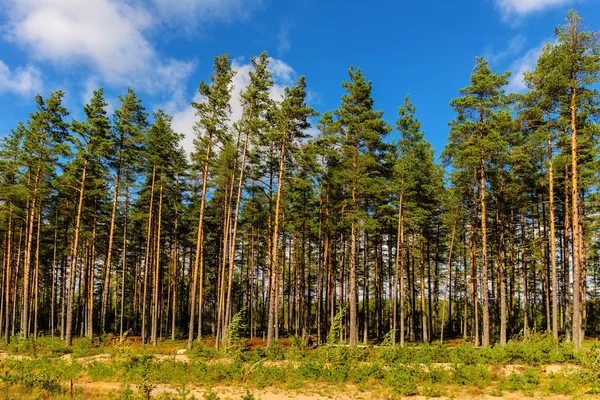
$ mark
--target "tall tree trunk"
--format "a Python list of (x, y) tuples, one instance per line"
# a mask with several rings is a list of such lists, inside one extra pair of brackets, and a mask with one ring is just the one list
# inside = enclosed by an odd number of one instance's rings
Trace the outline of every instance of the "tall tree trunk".
[[(178, 258), (178, 245), (179, 247), (178, 238), (178, 232), (179, 210), (179, 203), (176, 203), (175, 208), (175, 217), (173, 234), (174, 236), (174, 242), (172, 259), (173, 261), (172, 284), (172, 307), (171, 311), (172, 315), (171, 336), (171, 340), (175, 340), (176, 323), (177, 307), (177, 291), (178, 287), (177, 280)], [(176, 181), (177, 190), (179, 190), (179, 176), (177, 176)]]
[(102, 284), (101, 313), (101, 319), (100, 323), (102, 332), (106, 332), (106, 318), (108, 302), (108, 296), (110, 288), (110, 275), (114, 235), (116, 216), (117, 212), (118, 194), (120, 179), (120, 168), (121, 160), (119, 155), (117, 162), (117, 168), (114, 183), (114, 189), (109, 233), (108, 248), (103, 268), (102, 275), (103, 279)]
[(73, 240), (70, 258), (69, 279), (68, 300), (67, 309), (66, 332), (65, 339), (67, 346), (72, 346), (73, 315), (73, 307), (75, 284), (77, 260), (79, 237), (81, 221), (81, 217), (84, 197), (84, 193), (86, 174), (88, 162), (85, 158), (83, 166), (81, 184), (80, 189)]
[(577, 154), (577, 135), (576, 112), (577, 91), (575, 87), (571, 87), (570, 107), (571, 143), (571, 201), (573, 248), (573, 311), (572, 336), (575, 344), (575, 348), (579, 350), (583, 341), (582, 326), (582, 316), (585, 299), (582, 299), (582, 267), (581, 258), (582, 244), (581, 230), (579, 218), (579, 203), (578, 199), (579, 193), (578, 187)]
[(38, 214), (36, 241), (35, 266), (34, 273), (34, 292), (35, 290), (34, 299), (34, 339), (37, 340), (38, 332), (38, 322), (39, 300), (39, 269), (40, 247), (41, 218), (41, 205)]
[(96, 214), (97, 208), (97, 200), (94, 196), (94, 208), (95, 210), (93, 220), (91, 244), (91, 260), (90, 264), (89, 281), (88, 288), (89, 286), (87, 305), (88, 306), (87, 313), (87, 330), (86, 335), (90, 340), (93, 339), (94, 317), (94, 291), (95, 275), (96, 253), (97, 220)]
[(123, 251), (122, 260), (121, 283), (120, 320), (119, 327), (119, 336), (121, 341), (123, 340), (124, 324), (124, 311), (125, 289), (127, 252), (127, 230), (129, 206), (129, 188), (127, 182), (125, 184), (125, 207), (124, 214), (123, 237)]
[(157, 338), (159, 319), (159, 294), (160, 284), (159, 280), (160, 276), (160, 253), (161, 231), (162, 210), (163, 198), (163, 184), (162, 173), (161, 176), (159, 190), (158, 220), (157, 223), (156, 245), (154, 265), (153, 290), (152, 313), (152, 326), (151, 339), (154, 347), (157, 345)]
[(485, 192), (485, 159), (482, 154), (480, 165), (480, 198), (481, 216), (482, 250), (481, 249), (482, 264), (481, 274), (482, 282), (483, 321), (482, 346), (486, 347), (490, 345), (490, 324), (489, 320), (488, 279), (487, 252), (487, 230), (486, 221), (487, 223)]
[(233, 227), (229, 250), (229, 272), (227, 288), (227, 299), (226, 312), (223, 329), (223, 332), (225, 332), (232, 316), (232, 298), (233, 274), (235, 256), (238, 222), (240, 213), (241, 201), (241, 197), (243, 189), (247, 150), (249, 141), (249, 134), (247, 131), (242, 156), (236, 201), (235, 211), (233, 217)]
[(230, 181), (224, 197), (225, 204), (223, 208), (224, 212), (222, 252), (219, 280), (218, 303), (216, 318), (217, 325), (215, 346), (218, 350), (224, 334), (225, 304), (225, 288), (227, 261), (229, 253), (228, 248), (231, 244), (229, 240), (230, 239), (231, 225), (231, 206), (235, 184), (235, 173), (237, 168), (234, 162), (234, 167), (231, 172)]
[(442, 310), (440, 328), (440, 344), (443, 344), (443, 340), (445, 324), (445, 304), (447, 300), (447, 295), (450, 289), (451, 281), (451, 275), (452, 255), (455, 237), (456, 227), (457, 222), (458, 218), (458, 206), (457, 204), (456, 212), (457, 214), (454, 220), (453, 225), (449, 250), (447, 269), (448, 268), (447, 274), (446, 285), (444, 289), (444, 297), (442, 305)]
[[(187, 347), (190, 351), (193, 345), (195, 322), (196, 295), (199, 290), (198, 329), (198, 337), (202, 336), (202, 320), (203, 298), (204, 259), (203, 243), (204, 241), (204, 216), (209, 169), (209, 165), (212, 143), (212, 136), (209, 136), (206, 152), (203, 169), (202, 189), (196, 247), (196, 256), (194, 262), (192, 282), (192, 286), (190, 290), (190, 318), (188, 332), (188, 340)], [(198, 289), (198, 280), (201, 282)]]
[(427, 325), (426, 299), (425, 294), (425, 238), (423, 234), (423, 230), (421, 227), (420, 237), (421, 241), (420, 248), (420, 286), (421, 308), (421, 319), (422, 339), (425, 344), (429, 341)]
[(147, 298), (148, 278), (149, 270), (151, 263), (149, 263), (151, 256), (151, 246), (152, 226), (154, 202), (154, 193), (156, 173), (156, 161), (153, 165), (150, 199), (148, 220), (146, 238), (146, 245), (144, 261), (143, 280), (142, 317), (141, 334), (143, 343), (147, 343)]
[(38, 159), (38, 164), (34, 179), (31, 198), (27, 212), (26, 225), (26, 239), (24, 259), (24, 265), (22, 303), (22, 311), (20, 325), (22, 335), (26, 338), (29, 336), (28, 324), (30, 299), (30, 277), (31, 257), (33, 234), (33, 228), (35, 216), (37, 200), (37, 193), (40, 180), (41, 170), (41, 165), (42, 161), (40, 156)]
[(525, 230), (525, 209), (523, 209), (521, 213), (521, 236), (522, 242), (521, 246), (522, 250), (521, 253), (521, 257), (523, 278), (523, 319), (524, 317), (523, 326), (523, 335), (528, 336), (529, 321), (528, 320), (528, 283), (527, 258), (527, 244)]
[[(282, 138), (279, 161), (278, 182), (275, 205), (275, 211), (273, 232), (271, 248), (270, 266), (269, 268), (271, 272), (277, 269), (278, 252), (279, 226), (280, 203), (281, 197), (281, 191), (283, 184), (283, 179), (285, 155), (285, 146), (286, 138), (284, 132), (284, 138)], [(274, 310), (272, 309), (274, 306), (274, 302), (270, 301), (269, 304), (269, 318), (267, 334), (267, 348), (270, 347), (273, 337), (273, 332), (272, 325), (273, 327)], [(272, 299), (272, 292), (270, 296)]]
[[(506, 345), (507, 339), (507, 317), (506, 284), (506, 273), (504, 241), (505, 241), (504, 223), (503, 219), (498, 218), (501, 213), (498, 209), (496, 218), (499, 231), (497, 250), (498, 283), (500, 294), (500, 346)], [(501, 204), (500, 200), (497, 204)]]
[[(403, 193), (401, 190), (399, 198), (398, 217), (397, 233), (396, 254), (395, 265), (393, 303), (393, 316), (392, 320), (393, 326), (393, 330), (392, 341), (395, 346), (396, 341), (398, 309), (398, 299), (400, 296), (400, 346), (404, 348), (404, 261), (404, 240), (403, 217)], [(400, 270), (400, 265), (402, 262), (402, 270)]]
[(357, 315), (357, 291), (356, 268), (356, 245), (357, 231), (356, 222), (358, 207), (356, 174), (357, 166), (358, 147), (353, 150), (353, 162), (352, 169), (353, 173), (352, 192), (352, 204), (351, 239), (349, 271), (349, 306), (350, 310), (349, 333), (349, 342), (350, 346), (354, 346), (356, 343), (358, 338)]
[(6, 271), (5, 278), (6, 282), (5, 287), (5, 320), (4, 333), (7, 344), (10, 342), (10, 336), (9, 332), (10, 322), (10, 300), (11, 290), (13, 289), (12, 282), (12, 276), (11, 272), (12, 262), (11, 255), (12, 257), (12, 234), (13, 228), (12, 207), (12, 203), (10, 200), (8, 206), (9, 211), (8, 216), (7, 238), (6, 253)]
[[(547, 134), (547, 145), (548, 167), (549, 195), (550, 227), (550, 257), (552, 272), (552, 330), (554, 339), (558, 339), (558, 285), (557, 276), (556, 253), (555, 219), (554, 212), (554, 188), (553, 165), (552, 156), (553, 158), (551, 131), (549, 127)], [(547, 123), (551, 122), (549, 113), (547, 117)]]

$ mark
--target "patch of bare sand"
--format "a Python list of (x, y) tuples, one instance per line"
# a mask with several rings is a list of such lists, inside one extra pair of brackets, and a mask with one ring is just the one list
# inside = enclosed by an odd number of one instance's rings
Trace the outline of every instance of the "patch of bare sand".
[[(343, 391), (339, 388), (328, 392), (326, 387), (320, 388), (312, 388), (308, 387), (306, 391), (301, 392), (272, 388), (256, 389), (248, 390), (256, 399), (267, 400), (292, 399), (297, 400), (340, 400), (397, 399), (399, 397), (384, 393), (361, 392), (354, 385), (347, 385)], [(125, 385), (114, 382), (86, 382), (75, 384), (75, 388), (87, 398), (104, 398), (113, 394), (118, 394), (124, 389)], [(449, 388), (447, 396), (438, 397), (438, 399), (445, 400), (453, 399), (460, 400), (498, 400), (497, 396), (491, 395), (489, 391), (484, 391), (477, 389)], [(240, 387), (218, 386), (210, 388), (223, 400), (238, 400), (247, 393), (247, 389)], [(516, 400), (530, 399), (559, 400), (568, 400), (573, 396), (557, 395), (551, 395), (536, 393), (532, 396), (527, 396), (519, 392), (507, 392), (502, 395), (501, 399)], [(181, 395), (180, 388), (168, 385), (154, 385), (152, 392), (153, 397), (162, 393), (168, 393), (176, 396)], [(204, 394), (209, 389), (197, 386), (185, 386), (189, 396), (193, 396), (198, 399), (204, 398)], [(431, 397), (418, 395), (403, 398), (414, 400), (427, 400)], [(586, 395), (584, 399), (599, 400), (599, 396)], [(129, 385), (132, 391), (137, 392), (138, 388), (134, 385)]]

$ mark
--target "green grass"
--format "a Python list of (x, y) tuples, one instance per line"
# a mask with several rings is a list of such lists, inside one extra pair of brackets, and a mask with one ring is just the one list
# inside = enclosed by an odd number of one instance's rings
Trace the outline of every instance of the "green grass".
[[(584, 351), (575, 352), (570, 344), (560, 343), (545, 334), (510, 342), (505, 346), (479, 349), (465, 342), (453, 347), (437, 344), (400, 347), (356, 348), (341, 346), (322, 346), (315, 349), (307, 349), (297, 337), (277, 343), (267, 350), (259, 346), (250, 348), (243, 339), (218, 352), (208, 344), (197, 344), (193, 351), (187, 352), (184, 361), (162, 355), (175, 355), (177, 349), (185, 347), (183, 342), (160, 341), (158, 348), (133, 343), (122, 344), (106, 338), (99, 340), (78, 339), (69, 350), (58, 339), (40, 338), (37, 342), (16, 337), (2, 348), (10, 356), (0, 362), (0, 391), (8, 398), (14, 393), (23, 394), (22, 398), (69, 398), (71, 382), (108, 382), (125, 384), (113, 397), (127, 399), (148, 396), (158, 384), (181, 389), (176, 398), (192, 399), (185, 385), (206, 388), (204, 398), (214, 398), (217, 394), (210, 389), (219, 386), (247, 388), (257, 390), (270, 387), (294, 391), (324, 388), (329, 392), (344, 392), (350, 386), (359, 391), (371, 393), (375, 397), (393, 397), (419, 395), (434, 397), (447, 395), (449, 390), (473, 390), (500, 397), (505, 392), (592, 396), (600, 394), (600, 346), (588, 346)], [(544, 366), (551, 364), (570, 366), (553, 373), (545, 373)], [(161, 398), (171, 398), (172, 393), (160, 393)], [(507, 365), (520, 367), (509, 370)], [(109, 356), (94, 357), (101, 353)]]

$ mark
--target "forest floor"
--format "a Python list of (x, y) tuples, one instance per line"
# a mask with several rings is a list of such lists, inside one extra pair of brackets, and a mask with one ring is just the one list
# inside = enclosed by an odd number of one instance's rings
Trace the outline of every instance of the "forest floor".
[(245, 399), (285, 399), (308, 400), (333, 399), (428, 399), (432, 398), (451, 399), (600, 399), (600, 341), (587, 339), (581, 352), (574, 352), (571, 344), (555, 341), (543, 334), (528, 338), (510, 341), (505, 347), (475, 348), (466, 341), (453, 339), (443, 345), (409, 343), (404, 348), (379, 345), (366, 347), (328, 346), (308, 347), (297, 337), (281, 339), (267, 351), (261, 339), (241, 340), (227, 349), (214, 350), (214, 341), (207, 339), (195, 344), (193, 351), (185, 351), (185, 340), (161, 340), (156, 347), (142, 344), (140, 338), (130, 337), (122, 341), (114, 337), (95, 338), (93, 342), (87, 339), (76, 339), (73, 346), (67, 349), (58, 338), (41, 337), (36, 341), (14, 337), (10, 344), (0, 346), (0, 398), (5, 399), (182, 399)]

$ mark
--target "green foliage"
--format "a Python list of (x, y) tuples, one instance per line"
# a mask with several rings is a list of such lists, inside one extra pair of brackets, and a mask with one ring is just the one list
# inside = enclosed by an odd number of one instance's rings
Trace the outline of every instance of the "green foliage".
[(152, 397), (152, 392), (155, 386), (147, 377), (143, 377), (143, 378), (138, 385), (138, 391), (139, 399), (142, 400), (150, 400)]
[(242, 394), (241, 400), (255, 400), (255, 398), (253, 394), (248, 390), (246, 390), (246, 392), (243, 396)]
[(206, 400), (218, 400), (219, 398), (219, 397), (216, 392), (215, 392), (211, 389), (209, 389), (203, 393), (203, 399)]
[(181, 384), (183, 386), (176, 388), (178, 397), (179, 400), (196, 400), (195, 396), (189, 394), (192, 392), (190, 390), (186, 388), (185, 384)]
[(539, 386), (540, 382), (540, 376), (539, 372), (532, 368), (528, 368), (523, 374), (512, 372), (504, 382), (500, 386), (504, 389), (513, 391), (522, 390), (534, 390)]
[(12, 386), (20, 386), (26, 390), (36, 390), (40, 393), (54, 394), (60, 394), (65, 392), (64, 383), (76, 377), (80, 371), (80, 366), (76, 364), (68, 364), (60, 359), (51, 359), (45, 358), (26, 360), (13, 360), (9, 359), (3, 362), (1, 371), (0, 380), (5, 384)]
[(224, 346), (228, 348), (232, 346), (242, 339), (247, 326), (244, 321), (244, 314), (246, 310), (242, 309), (235, 314), (232, 319), (227, 328), (223, 342)]
[(342, 326), (342, 321), (346, 313), (346, 307), (342, 307), (336, 314), (330, 328), (329, 332), (327, 336), (326, 343), (329, 345), (331, 345), (339, 343), (343, 325)]
[(560, 373), (558, 374), (552, 374), (550, 383), (548, 389), (550, 393), (557, 394), (570, 395), (574, 393), (577, 387), (571, 376)]
[(456, 367), (452, 375), (452, 379), (456, 384), (465, 386), (469, 385), (473, 385), (481, 389), (487, 388), (491, 382), (491, 378), (487, 366), (483, 365), (474, 365), (459, 364)]

